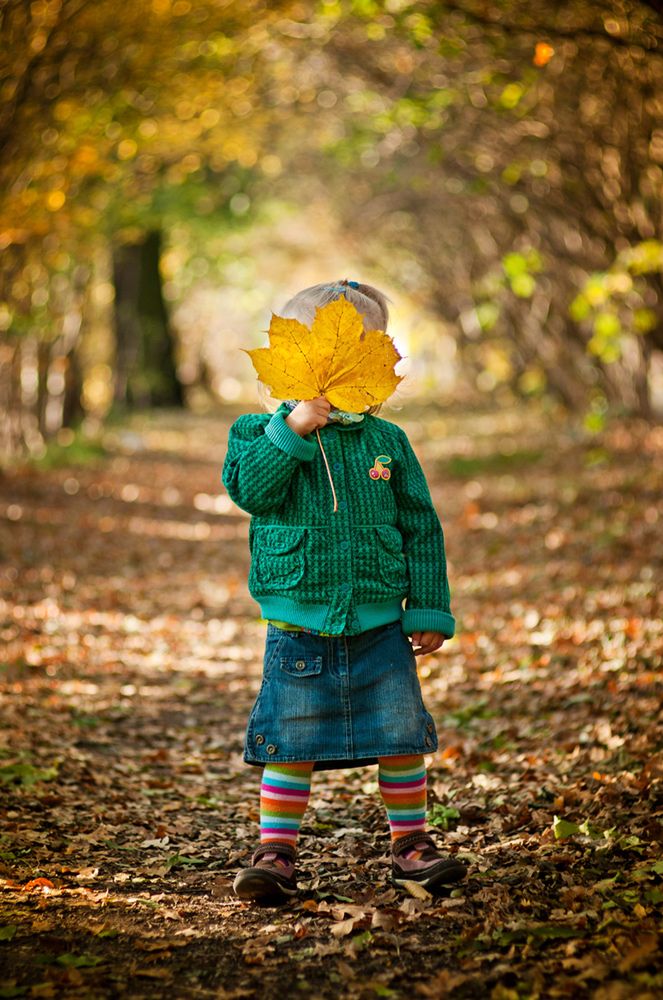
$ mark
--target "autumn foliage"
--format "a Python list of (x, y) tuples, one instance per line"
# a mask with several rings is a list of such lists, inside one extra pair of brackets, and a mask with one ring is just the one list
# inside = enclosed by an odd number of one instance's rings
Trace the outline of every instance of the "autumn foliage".
[(391, 339), (383, 330), (364, 330), (362, 318), (353, 304), (343, 296), (318, 309), (310, 329), (296, 320), (273, 316), (269, 328), (270, 347), (248, 351), (260, 379), (277, 399), (309, 400), (324, 395), (334, 407), (359, 414), (370, 406), (384, 402), (396, 389), (402, 378), (393, 372), (400, 356)]
[(655, 1000), (662, 986), (657, 932), (663, 900), (660, 801), (661, 500), (659, 482), (663, 436), (645, 423), (616, 423), (597, 437), (559, 419), (553, 425), (533, 408), (479, 413), (431, 406), (397, 414), (426, 468), (435, 504), (444, 516), (457, 637), (419, 664), (422, 686), (439, 731), (440, 749), (429, 762), (429, 824), (439, 841), (469, 861), (467, 882), (437, 900), (388, 885), (389, 835), (373, 767), (317, 774), (300, 841), (301, 894), (281, 911), (256, 908), (233, 897), (231, 880), (250, 855), (257, 837), (259, 773), (242, 762), (243, 725), (260, 684), (264, 631), (246, 589), (248, 519), (218, 490), (231, 412), (208, 417), (156, 414), (108, 432), (106, 453), (92, 463), (13, 473), (5, 478), (1, 499), (9, 522), (0, 586), (0, 625), (4, 642), (0, 676), (0, 958), (6, 995), (204, 996), (300, 995), (365, 1000), (370, 996), (513, 1000), (519, 997)]

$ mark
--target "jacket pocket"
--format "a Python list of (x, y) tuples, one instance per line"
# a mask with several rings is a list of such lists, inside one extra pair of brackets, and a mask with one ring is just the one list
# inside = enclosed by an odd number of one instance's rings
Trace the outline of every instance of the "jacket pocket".
[(396, 527), (388, 525), (375, 526), (376, 548), (376, 566), (378, 576), (389, 588), (404, 591), (407, 587), (408, 577), (406, 560), (402, 548), (402, 536)]
[(277, 590), (288, 590), (300, 581), (305, 572), (305, 559), (304, 542), (306, 530), (302, 528), (264, 527), (256, 532), (254, 548), (254, 572), (256, 582), (268, 591)]
[(302, 677), (308, 677), (320, 674), (322, 670), (322, 656), (300, 656), (298, 657), (281, 657), (280, 662), (280, 667), (282, 671), (293, 676)]

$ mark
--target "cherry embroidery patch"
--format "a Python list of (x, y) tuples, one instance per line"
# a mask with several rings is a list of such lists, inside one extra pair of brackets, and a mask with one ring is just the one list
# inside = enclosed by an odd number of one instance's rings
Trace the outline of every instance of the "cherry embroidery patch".
[(371, 479), (376, 480), (382, 479), (385, 480), (389, 480), (391, 476), (391, 470), (385, 467), (392, 461), (391, 457), (384, 455), (380, 455), (376, 457), (374, 464), (369, 470), (369, 475)]

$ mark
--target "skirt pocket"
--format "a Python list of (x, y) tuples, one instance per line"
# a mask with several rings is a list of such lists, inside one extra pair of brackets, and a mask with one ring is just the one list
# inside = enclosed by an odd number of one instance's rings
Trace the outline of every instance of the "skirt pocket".
[(321, 673), (323, 660), (322, 656), (300, 656), (290, 657), (284, 656), (280, 658), (280, 669), (286, 673), (296, 677), (303, 678), (317, 675)]
[(272, 655), (266, 668), (262, 685), (249, 719), (245, 745), (245, 760), (252, 763), (285, 760), (313, 760), (319, 748), (326, 716), (336, 713), (335, 699), (330, 697), (330, 678), (325, 666), (324, 650), (328, 641), (311, 636), (284, 632), (282, 641)]

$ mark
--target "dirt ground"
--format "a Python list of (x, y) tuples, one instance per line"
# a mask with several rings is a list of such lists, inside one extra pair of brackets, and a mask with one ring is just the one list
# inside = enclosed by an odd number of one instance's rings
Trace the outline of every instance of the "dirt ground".
[(406, 428), (426, 470), (445, 531), (458, 636), (419, 664), (425, 700), (438, 725), (440, 749), (429, 761), (430, 823), (440, 843), (470, 862), (466, 883), (440, 898), (414, 896), (389, 886), (388, 833), (374, 768), (318, 773), (301, 836), (301, 893), (280, 909), (253, 906), (232, 896), (232, 879), (256, 845), (259, 771), (242, 764), (243, 728), (260, 680), (264, 626), (246, 589), (248, 518), (231, 504), (219, 481), (231, 411), (203, 417), (169, 412), (140, 417), (104, 433), (105, 454), (77, 465), (65, 456), (43, 468), (16, 468), (0, 476), (1, 549), (0, 639), (0, 996), (105, 998), (322, 997), (576, 998), (653, 1000), (663, 994), (660, 942), (662, 883), (661, 605), (663, 429), (617, 422), (598, 435), (533, 408), (474, 413), (412, 408), (390, 416)]

